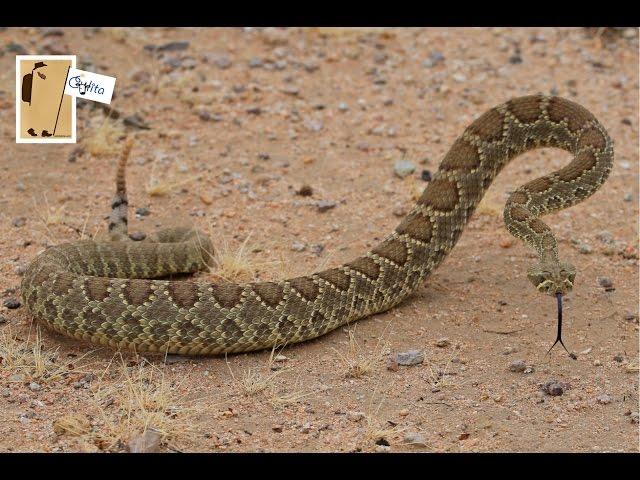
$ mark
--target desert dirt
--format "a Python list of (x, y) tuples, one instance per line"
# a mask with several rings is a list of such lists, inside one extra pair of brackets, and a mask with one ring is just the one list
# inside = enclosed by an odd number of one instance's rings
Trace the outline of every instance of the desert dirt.
[[(88, 28), (84, 29), (1, 29), (0, 34), (0, 171), (3, 181), (0, 203), (0, 452), (126, 451), (139, 449), (206, 452), (309, 451), (418, 452), (519, 451), (638, 452), (638, 30), (498, 28), (362, 29), (264, 29)], [(39, 326), (23, 307), (7, 308), (19, 295), (24, 268), (44, 247), (104, 232), (114, 185), (115, 163), (125, 135), (135, 140), (128, 171), (130, 231), (148, 232), (171, 224), (193, 225), (209, 232), (222, 251), (223, 276), (245, 280), (282, 278), (336, 265), (361, 255), (392, 230), (426, 184), (423, 171), (434, 173), (451, 143), (476, 116), (510, 98), (539, 92), (558, 94), (588, 107), (608, 130), (615, 143), (615, 166), (605, 186), (582, 204), (544, 218), (558, 237), (561, 257), (579, 269), (575, 287), (565, 302), (564, 342), (578, 357), (574, 361), (558, 346), (546, 356), (556, 332), (555, 299), (536, 292), (525, 276), (536, 255), (506, 232), (501, 211), (509, 191), (570, 161), (568, 153), (549, 149), (528, 152), (507, 166), (491, 187), (453, 251), (415, 294), (397, 307), (311, 341), (277, 350), (207, 358), (121, 353), (72, 340)], [(117, 77), (113, 107), (121, 116), (109, 119), (97, 103), (78, 100), (78, 145), (16, 145), (15, 140), (15, 53), (78, 54), (78, 68)], [(414, 349), (425, 355), (422, 363), (394, 368), (389, 356)], [(416, 170), (402, 179), (393, 171), (397, 161), (411, 161)], [(197, 276), (214, 280), (220, 276), (208, 271)]]

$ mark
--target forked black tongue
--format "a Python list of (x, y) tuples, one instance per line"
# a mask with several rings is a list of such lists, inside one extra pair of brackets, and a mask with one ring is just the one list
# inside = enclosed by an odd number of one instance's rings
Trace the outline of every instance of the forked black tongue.
[(576, 360), (577, 356), (569, 351), (564, 344), (562, 338), (562, 293), (556, 293), (558, 312), (557, 336), (555, 341), (547, 353), (547, 356), (558, 342), (559, 342), (572, 359)]

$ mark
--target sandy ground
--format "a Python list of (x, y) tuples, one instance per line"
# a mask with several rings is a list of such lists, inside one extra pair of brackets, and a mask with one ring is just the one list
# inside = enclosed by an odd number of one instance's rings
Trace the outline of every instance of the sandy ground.
[[(566, 299), (564, 342), (579, 356), (574, 362), (560, 348), (545, 356), (555, 336), (555, 303), (533, 289), (524, 275), (535, 255), (506, 231), (500, 214), (508, 191), (567, 162), (568, 154), (556, 150), (533, 151), (512, 162), (497, 178), (452, 253), (416, 294), (398, 307), (305, 344), (286, 347), (271, 364), (270, 351), (216, 358), (161, 358), (94, 348), (43, 329), (38, 342), (37, 329), (24, 307), (0, 307), (0, 451), (124, 451), (144, 429), (161, 451), (437, 451), (638, 451), (638, 31), (597, 32), (580, 29), (458, 29), (382, 30), (283, 29), (5, 29), (0, 32), (0, 134), (2, 140), (0, 210), (0, 300), (18, 298), (23, 269), (44, 247), (103, 231), (113, 188), (115, 156), (108, 152), (123, 131), (136, 140), (128, 174), (131, 208), (148, 208), (148, 216), (131, 215), (131, 230), (146, 231), (179, 222), (210, 230), (215, 242), (233, 252), (242, 248), (260, 279), (272, 279), (339, 264), (360, 255), (392, 229), (424, 185), (422, 170), (434, 172), (447, 149), (473, 118), (509, 98), (539, 92), (558, 94), (582, 103), (599, 118), (615, 141), (616, 164), (606, 185), (586, 202), (545, 219), (558, 237), (561, 256), (579, 268), (575, 289)], [(107, 123), (96, 103), (78, 101), (78, 140), (88, 151), (71, 156), (74, 146), (15, 145), (14, 57), (15, 53), (76, 53), (80, 68), (118, 77), (113, 105), (121, 119)], [(424, 352), (424, 363), (388, 370), (388, 355), (412, 349)], [(404, 179), (394, 174), (394, 163), (404, 159), (415, 164), (415, 172)], [(547, 382), (557, 382), (556, 397), (542, 390)], [(297, 194), (302, 184), (312, 187), (312, 197)], [(321, 201), (336, 203), (325, 212), (317, 207)], [(349, 364), (365, 371), (351, 378)]]

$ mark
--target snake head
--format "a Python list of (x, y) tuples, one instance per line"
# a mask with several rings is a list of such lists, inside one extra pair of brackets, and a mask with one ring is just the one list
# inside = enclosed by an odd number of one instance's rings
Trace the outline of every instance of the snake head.
[(566, 262), (541, 262), (532, 266), (528, 269), (527, 276), (537, 289), (542, 292), (554, 296), (558, 293), (564, 294), (571, 291), (576, 274), (576, 270), (574, 266)]

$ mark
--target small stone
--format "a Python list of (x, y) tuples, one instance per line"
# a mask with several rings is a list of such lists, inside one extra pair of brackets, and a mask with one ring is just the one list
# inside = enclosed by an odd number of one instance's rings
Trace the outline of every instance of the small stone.
[(8, 322), (8, 320), (5, 316), (1, 315), (0, 316), (0, 325), (4, 324)]
[(125, 117), (123, 120), (124, 125), (139, 129), (146, 130), (150, 129), (149, 125), (145, 121), (138, 113)]
[(400, 352), (396, 354), (396, 362), (400, 365), (406, 366), (410, 366), (424, 363), (424, 353), (419, 350), (411, 349), (405, 352)]
[(516, 53), (509, 58), (509, 63), (512, 64), (519, 64), (523, 62), (523, 60), (520, 54), (518, 53)]
[(444, 56), (441, 52), (435, 51), (430, 54), (429, 58), (423, 61), (422, 65), (426, 68), (431, 68), (435, 66), (440, 63), (444, 62), (445, 57)]
[(141, 241), (145, 239), (147, 235), (143, 232), (137, 231), (129, 234), (129, 238), (134, 241)]
[(437, 347), (444, 348), (450, 345), (450, 341), (448, 338), (444, 337), (442, 337), (435, 342), (435, 344)]
[(392, 212), (394, 216), (401, 217), (405, 215), (406, 215), (407, 211), (406, 207), (402, 204), (396, 204)]
[(14, 382), (21, 383), (25, 381), (25, 375), (23, 374), (17, 373), (19, 374), (13, 374), (9, 376), (9, 380), (10, 382)]
[(631, 312), (627, 312), (624, 317), (625, 321), (638, 323), (639, 321), (639, 315), (635, 313)]
[(405, 443), (420, 447), (426, 447), (427, 445), (426, 440), (422, 434), (418, 432), (407, 432), (404, 436), (404, 441)]
[(10, 299), (6, 299), (3, 303), (6, 308), (11, 309), (16, 309), (20, 307), (21, 303), (18, 299), (14, 298), (8, 298)]
[(262, 113), (262, 109), (258, 106), (254, 106), (247, 108), (246, 111), (248, 114), (259, 115)]
[(465, 82), (467, 80), (466, 76), (460, 73), (457, 73), (452, 76), (452, 77), (456, 82), (461, 83)]
[(14, 273), (15, 271), (16, 275), (21, 276), (25, 273), (27, 268), (26, 265), (19, 265), (14, 268)]
[(432, 179), (432, 175), (430, 171), (425, 169), (426, 170), (422, 170), (421, 175), (421, 179), (426, 182), (430, 182)]
[(602, 366), (602, 362), (599, 360), (597, 359), (593, 361), (593, 365), (596, 366)]
[(531, 374), (535, 372), (535, 369), (531, 366), (527, 366), (524, 371), (524, 374)]
[(403, 178), (407, 176), (412, 174), (415, 170), (415, 166), (412, 162), (404, 160), (400, 160), (395, 162), (394, 169), (394, 174), (400, 178)]
[(355, 411), (348, 411), (346, 414), (346, 418), (351, 421), (354, 422), (358, 422), (365, 418), (365, 414), (363, 412)]
[(40, 391), (42, 388), (43, 387), (39, 384), (35, 382), (31, 382), (30, 384), (29, 382), (28, 388), (33, 391)]
[(542, 391), (551, 396), (558, 396), (562, 395), (568, 387), (568, 385), (564, 383), (555, 380), (551, 380), (553, 381), (548, 382), (542, 386)]
[(311, 244), (311, 252), (318, 256), (322, 255), (321, 254), (324, 250), (325, 246), (322, 244)]
[(274, 357), (274, 361), (279, 362), (283, 362), (288, 360), (288, 357), (284, 356), (286, 355), (279, 354)]
[(509, 364), (509, 370), (512, 372), (517, 372), (519, 373), (524, 372), (527, 367), (526, 363), (522, 360), (517, 360)]
[(606, 394), (602, 394), (597, 397), (597, 402), (605, 405), (611, 403), (612, 399), (612, 398), (610, 395)]
[(624, 361), (624, 357), (622, 355), (618, 354), (613, 357), (613, 360), (618, 363), (622, 363)]
[(311, 430), (311, 424), (308, 422), (304, 424), (303, 425), (300, 430), (302, 434), (308, 434)]
[(386, 453), (390, 452), (390, 446), (388, 445), (377, 445), (375, 449), (375, 452), (378, 453)]
[(128, 444), (128, 449), (130, 453), (155, 453), (159, 451), (162, 437), (158, 431), (152, 428), (147, 428), (143, 434), (132, 439)]
[(598, 284), (606, 290), (604, 291), (614, 291), (615, 287), (613, 286), (613, 282), (607, 277), (597, 277)]
[(291, 249), (292, 251), (301, 252), (305, 250), (306, 248), (306, 244), (301, 242), (297, 242), (297, 241), (293, 243)]
[(141, 208), (137, 208), (135, 214), (141, 217), (142, 217), (150, 215), (151, 212), (150, 212), (149, 208), (145, 207), (139, 207)]
[(191, 43), (187, 41), (172, 41), (174, 42), (169, 42), (160, 46), (155, 49), (160, 52), (177, 51), (182, 51), (188, 49)]
[(311, 186), (304, 184), (306, 185), (301, 186), (296, 192), (296, 194), (305, 197), (314, 195), (313, 194), (313, 190)]
[(232, 66), (232, 62), (228, 56), (224, 56), (217, 57), (214, 63), (215, 63), (218, 68), (223, 69), (227, 69), (231, 67)]
[(348, 106), (345, 102), (341, 102), (338, 106), (338, 108), (341, 112), (345, 112), (348, 111), (349, 107)]
[(8, 388), (2, 388), (4, 389), (0, 390), (0, 396), (4, 397), (2, 398), (6, 398), (10, 397), (11, 393), (11, 390)]
[(168, 365), (170, 365), (183, 362), (188, 362), (191, 358), (185, 355), (173, 354), (167, 354), (164, 359), (164, 363)]
[(316, 203), (316, 204), (318, 211), (322, 213), (334, 208), (336, 206), (336, 202), (335, 201), (327, 200), (321, 200)]
[(630, 420), (632, 424), (638, 424), (639, 422), (639, 413), (637, 412), (632, 412), (630, 416)]
[(261, 58), (253, 57), (255, 58), (251, 58), (249, 62), (249, 67), (252, 68), (259, 68), (263, 67), (264, 63), (262, 59)]
[(633, 194), (631, 193), (626, 193), (624, 196), (623, 200), (626, 202), (631, 202), (633, 199)]
[(322, 130), (323, 128), (323, 124), (321, 121), (315, 120), (307, 120), (304, 124), (305, 128), (310, 131), (314, 132), (318, 132)]
[(19, 217), (12, 220), (12, 225), (17, 228), (24, 226), (26, 223), (26, 218), (24, 217)]
[(604, 230), (596, 234), (596, 238), (600, 241), (605, 244), (610, 244), (614, 243), (614, 239), (612, 234), (608, 231)]
[(504, 355), (509, 355), (517, 352), (517, 350), (516, 348), (511, 346), (507, 346), (503, 352)]
[(458, 437), (458, 440), (462, 441), (468, 439), (470, 437), (470, 433), (466, 432), (462, 432), (464, 433), (460, 433)]

